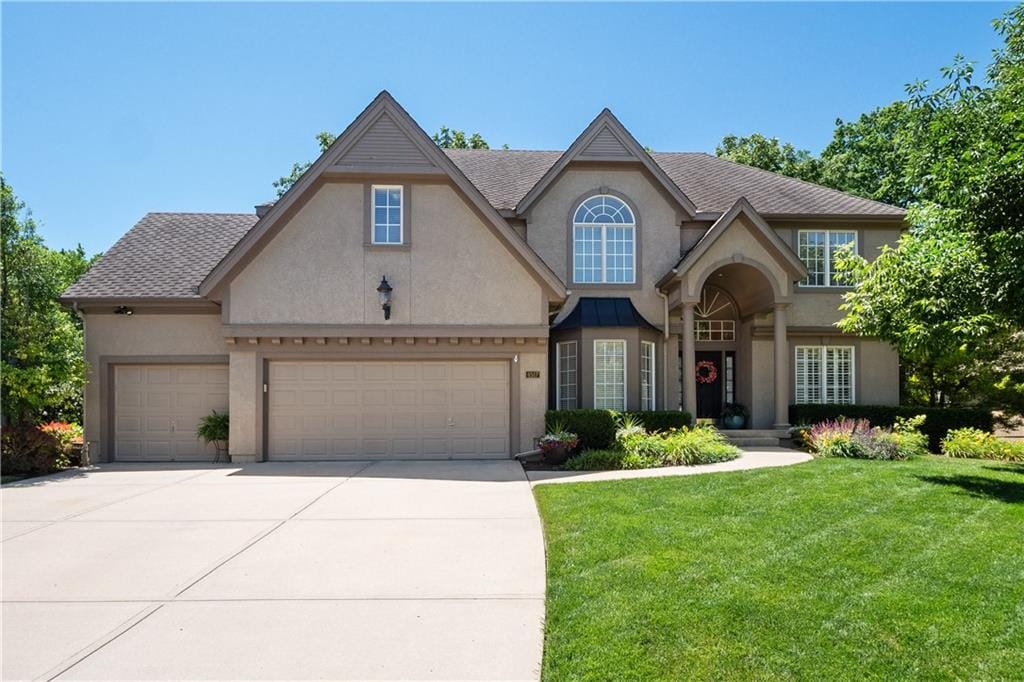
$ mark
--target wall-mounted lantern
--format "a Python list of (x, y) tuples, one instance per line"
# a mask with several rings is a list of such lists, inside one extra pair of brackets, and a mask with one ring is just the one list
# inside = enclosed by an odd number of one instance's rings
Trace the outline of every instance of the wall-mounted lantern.
[(114, 307), (114, 314), (129, 316), (133, 315), (134, 311), (131, 307), (121, 305), (123, 306)]
[(386, 276), (382, 276), (381, 284), (377, 288), (378, 296), (384, 312), (385, 321), (390, 319), (392, 293), (393, 289), (386, 279)]

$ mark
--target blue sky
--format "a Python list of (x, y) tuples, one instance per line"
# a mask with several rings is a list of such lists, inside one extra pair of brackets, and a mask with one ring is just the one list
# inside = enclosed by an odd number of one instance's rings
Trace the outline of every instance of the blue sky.
[(760, 131), (818, 152), (829, 141), (836, 117), (851, 118), (902, 96), (905, 83), (931, 77), (958, 51), (984, 65), (999, 42), (989, 23), (1010, 4), (520, 4), (516, 5), (348, 4), (4, 4), (2, 10), (2, 166), (7, 179), (32, 209), (50, 246), (67, 247), (82, 243), (90, 254), (107, 248), (147, 211), (251, 211), (253, 205), (274, 196), (271, 181), (288, 171), (293, 161), (315, 157), (317, 130), (339, 131), (382, 89), (389, 89), (429, 133), (444, 125), (480, 132), (494, 146), (563, 150), (602, 108), (608, 105), (643, 144), (662, 151), (712, 150), (724, 134)]

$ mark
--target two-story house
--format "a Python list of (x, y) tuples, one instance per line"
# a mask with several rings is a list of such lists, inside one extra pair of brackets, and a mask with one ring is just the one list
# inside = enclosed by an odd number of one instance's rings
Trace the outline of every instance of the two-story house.
[(386, 91), (373, 101), (283, 196), (252, 214), (147, 214), (67, 293), (64, 300), (84, 316), (88, 370), (85, 429), (93, 461), (202, 459), (213, 456), (195, 437), (196, 421), (211, 410), (230, 410), (233, 461), (396, 457), (507, 457), (530, 448), (543, 431), (545, 410), (593, 407), (620, 410), (682, 409), (698, 417), (716, 418), (725, 402), (747, 405), (754, 428), (786, 425), (789, 403), (816, 402), (894, 404), (898, 399), (898, 356), (886, 342), (841, 334), (836, 328), (843, 287), (831, 267), (838, 250), (850, 247), (869, 258), (900, 235), (903, 210), (700, 153), (648, 153), (609, 111), (602, 112), (565, 151), (440, 150)]

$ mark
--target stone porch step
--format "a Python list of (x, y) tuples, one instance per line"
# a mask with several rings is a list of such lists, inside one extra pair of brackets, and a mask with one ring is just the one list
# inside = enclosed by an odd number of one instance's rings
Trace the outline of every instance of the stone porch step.
[(738, 447), (778, 447), (781, 439), (788, 438), (788, 432), (783, 429), (721, 429), (720, 432), (734, 445)]

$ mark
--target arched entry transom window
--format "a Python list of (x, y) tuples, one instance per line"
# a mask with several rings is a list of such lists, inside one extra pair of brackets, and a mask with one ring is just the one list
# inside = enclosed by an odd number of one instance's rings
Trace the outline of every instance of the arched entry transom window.
[(635, 283), (636, 239), (636, 227), (634, 214), (623, 201), (614, 196), (603, 194), (593, 196), (583, 201), (576, 210), (573, 217), (573, 282), (578, 283), (607, 283), (630, 284)]
[(701, 301), (694, 307), (695, 319), (695, 335), (698, 341), (735, 341), (735, 321), (737, 317), (737, 312), (733, 300), (724, 290), (712, 285), (705, 285), (702, 290)]

